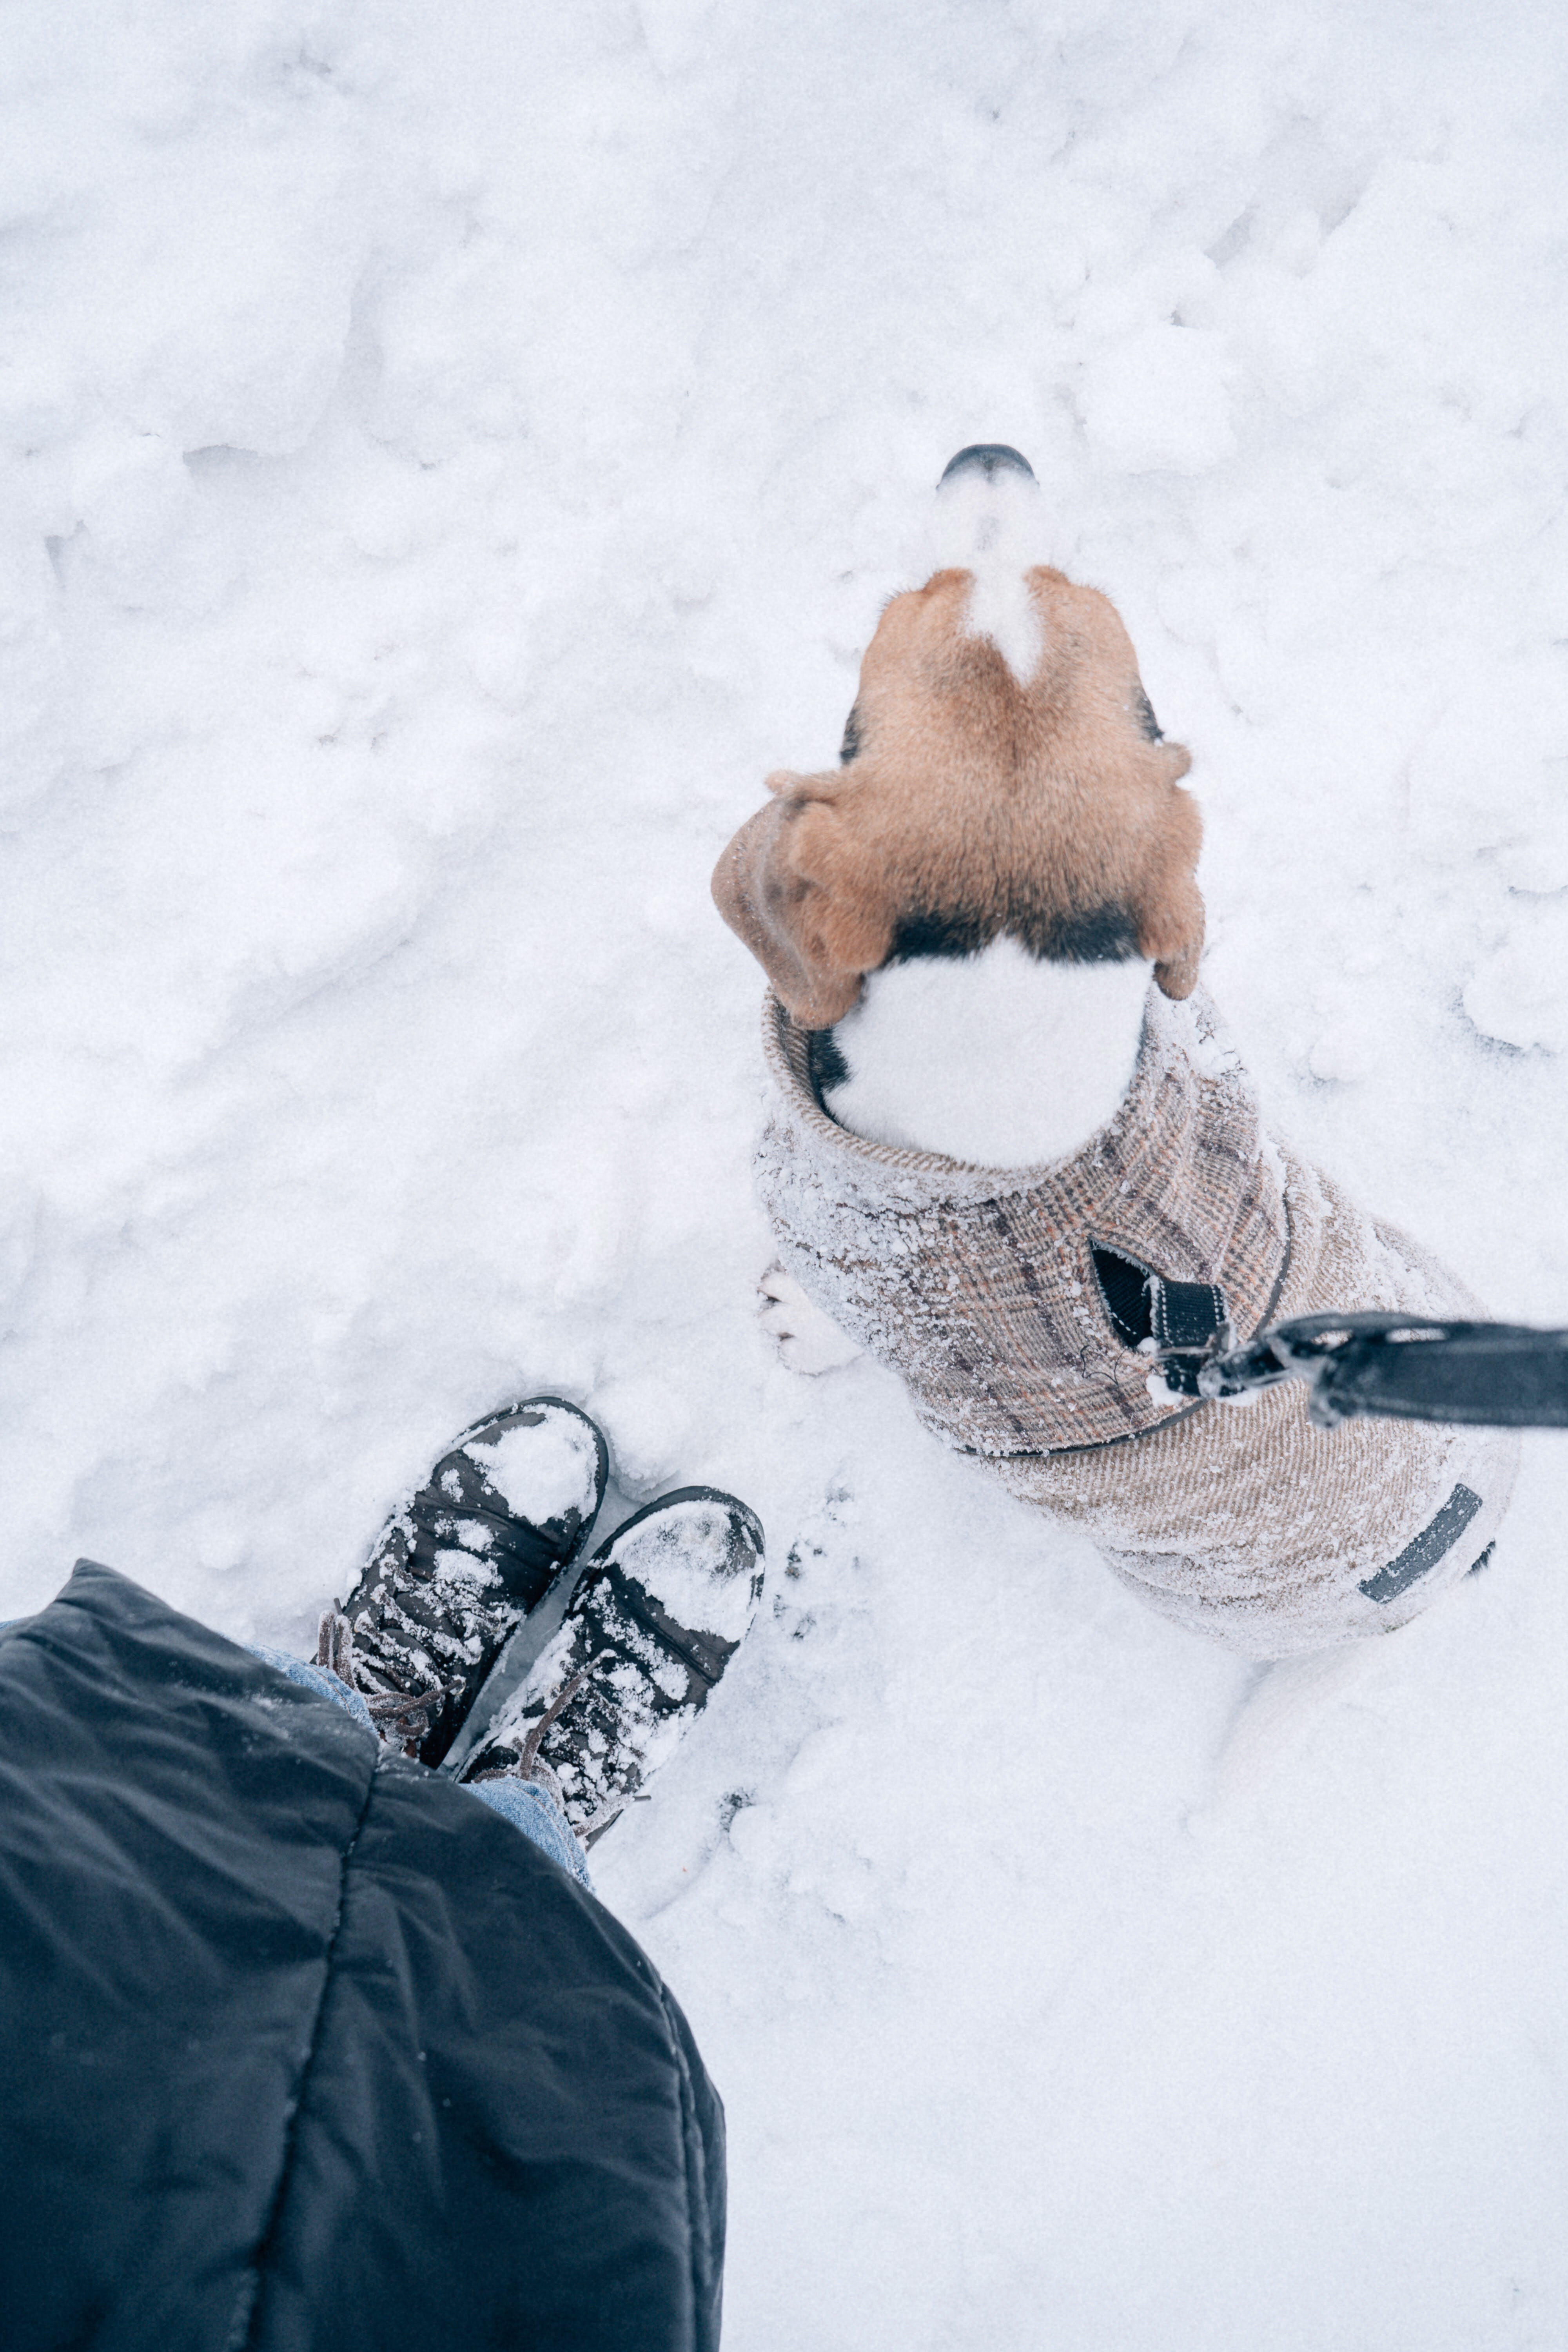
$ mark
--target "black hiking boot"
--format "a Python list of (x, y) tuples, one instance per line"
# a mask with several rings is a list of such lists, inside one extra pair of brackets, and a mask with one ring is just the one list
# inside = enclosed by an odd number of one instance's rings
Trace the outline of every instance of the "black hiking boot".
[(506, 1640), (578, 1555), (604, 1496), (609, 1465), (604, 1435), (584, 1412), (561, 1398), (538, 1395), (487, 1417), (466, 1431), (433, 1468), (426, 1484), (393, 1512), (349, 1601), (322, 1619), (317, 1658), (363, 1694), (382, 1735), (430, 1766), (446, 1755)]
[(563, 1622), (461, 1777), (468, 1781), (509, 1776), (538, 1780), (558, 1800), (577, 1835), (588, 1845), (601, 1836), (671, 1753), (705, 1704), (752, 1621), (763, 1586), (764, 1540), (757, 1516), (735, 1497), (706, 1486), (676, 1489), (637, 1512), (595, 1553), (568, 1606)]

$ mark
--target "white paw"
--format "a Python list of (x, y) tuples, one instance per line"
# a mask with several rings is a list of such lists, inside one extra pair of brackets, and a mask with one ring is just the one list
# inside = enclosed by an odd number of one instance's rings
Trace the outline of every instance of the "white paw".
[(781, 1359), (789, 1370), (814, 1377), (847, 1365), (863, 1352), (807, 1297), (797, 1282), (780, 1266), (774, 1265), (761, 1278), (759, 1317), (763, 1328), (777, 1343)]

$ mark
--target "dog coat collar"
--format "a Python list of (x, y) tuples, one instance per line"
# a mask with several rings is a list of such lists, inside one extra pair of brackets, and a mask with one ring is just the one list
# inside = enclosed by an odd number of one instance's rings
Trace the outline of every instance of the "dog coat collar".
[[(1284, 1282), (1289, 1239), (1279, 1166), (1262, 1128), (1253, 1090), (1205, 994), (1176, 1004), (1151, 987), (1134, 1077), (1115, 1118), (1074, 1155), (1040, 1168), (1000, 1171), (852, 1136), (822, 1109), (808, 1076), (809, 1036), (770, 992), (764, 1007), (763, 1044), (773, 1092), (756, 1160), (757, 1186), (789, 1269), (834, 1320), (905, 1381), (921, 1420), (955, 1447), (991, 1455), (1064, 1451), (1133, 1438), (1207, 1406), (1195, 1402), (1179, 1360), (1160, 1377), (1126, 1301), (1143, 1299), (1150, 1342), (1197, 1351), (1222, 1319), (1247, 1337), (1265, 1323)], [(1112, 1296), (1119, 1263), (1133, 1278), (1119, 1307)]]

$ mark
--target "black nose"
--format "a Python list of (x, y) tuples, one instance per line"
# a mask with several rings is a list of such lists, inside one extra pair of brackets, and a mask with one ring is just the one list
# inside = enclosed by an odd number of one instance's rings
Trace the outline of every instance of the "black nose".
[(1019, 452), (1005, 445), (978, 444), (969, 446), (959, 451), (948, 463), (938, 485), (939, 488), (961, 472), (972, 468), (982, 469), (988, 483), (1001, 471), (1011, 468), (1018, 470), (1031, 480), (1035, 479), (1032, 468)]

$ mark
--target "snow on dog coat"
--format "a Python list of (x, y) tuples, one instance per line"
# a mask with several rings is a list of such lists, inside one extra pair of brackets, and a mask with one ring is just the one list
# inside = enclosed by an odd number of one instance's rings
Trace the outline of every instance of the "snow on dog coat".
[(858, 1139), (823, 1112), (809, 1075), (809, 1033), (769, 993), (764, 1009), (764, 1054), (775, 1089), (755, 1161), (758, 1188), (788, 1268), (824, 1311), (906, 1382), (920, 1420), (953, 1448), (983, 1456), (1016, 1496), (1081, 1525), (1130, 1590), (1173, 1621), (1258, 1658), (1278, 1657), (1395, 1629), (1468, 1570), (1489, 1548), (1511, 1491), (1520, 1443), (1512, 1433), (1363, 1418), (1321, 1432), (1308, 1423), (1304, 1385), (1289, 1382), (1240, 1407), (1151, 1391), (1149, 1356), (1122, 1340), (1095, 1265), (1098, 1248), (1175, 1285), (1210, 1285), (1242, 1340), (1269, 1323), (1318, 1311), (1379, 1309), (1454, 1318), (1482, 1311), (1459, 1281), (1404, 1234), (1359, 1210), (1334, 1181), (1264, 1131), (1249, 1081), (1202, 992), (1178, 1003), (1151, 988), (1134, 1078), (1115, 1118), (1071, 1157), (1046, 1167), (1004, 1171)]

